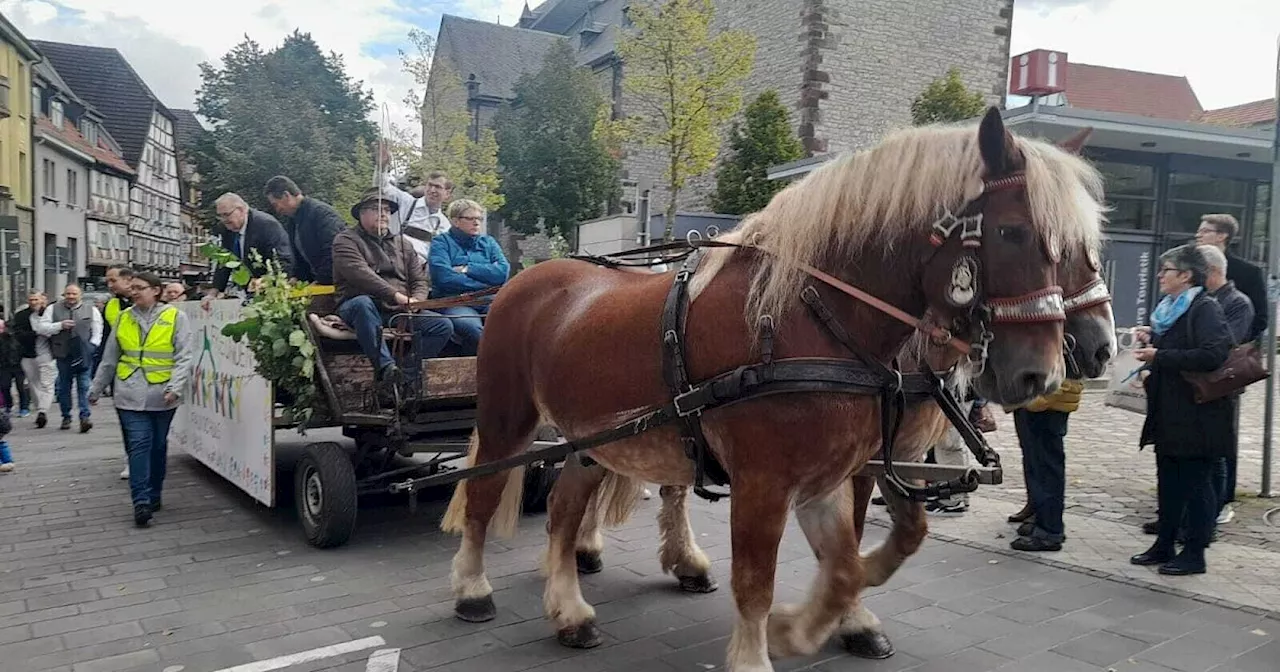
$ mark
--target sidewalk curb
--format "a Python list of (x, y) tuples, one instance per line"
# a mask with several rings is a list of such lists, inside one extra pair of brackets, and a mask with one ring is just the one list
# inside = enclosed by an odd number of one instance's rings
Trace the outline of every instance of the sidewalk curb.
[[(1192, 592), (1141, 579), (1136, 579), (1121, 575), (1074, 565), (1055, 560), (1040, 554), (1017, 551), (993, 544), (972, 541), (930, 531), (927, 536), (945, 542), (993, 553), (1007, 557), (1021, 559), (1034, 563), (1116, 582), (1195, 601), (1206, 605), (1215, 606), (1260, 616), (1280, 623), (1280, 611), (1272, 610)], [(892, 522), (868, 518), (865, 523), (884, 528), (892, 528)]]

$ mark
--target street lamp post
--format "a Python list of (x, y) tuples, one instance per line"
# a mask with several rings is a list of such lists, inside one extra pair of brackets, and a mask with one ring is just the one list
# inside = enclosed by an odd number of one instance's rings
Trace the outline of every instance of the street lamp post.
[[(1268, 236), (1271, 249), (1268, 258), (1268, 294), (1267, 301), (1269, 305), (1268, 326), (1264, 343), (1267, 351), (1267, 370), (1275, 372), (1277, 340), (1276, 325), (1280, 294), (1280, 36), (1277, 36), (1276, 87), (1276, 115), (1273, 139), (1273, 171), (1270, 189), (1269, 223)], [(1268, 379), (1266, 385), (1262, 465), (1260, 497), (1272, 497), (1271, 487), (1275, 404), (1275, 381)]]

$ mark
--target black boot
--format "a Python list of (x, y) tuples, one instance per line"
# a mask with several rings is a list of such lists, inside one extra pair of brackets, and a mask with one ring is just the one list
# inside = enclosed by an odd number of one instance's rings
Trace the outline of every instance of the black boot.
[(1160, 566), (1157, 571), (1164, 575), (1181, 576), (1206, 573), (1206, 564), (1203, 549), (1196, 549), (1188, 545), (1185, 549), (1170, 561)]
[(1008, 517), (1008, 522), (1013, 523), (1023, 523), (1033, 519), (1034, 515), (1034, 510), (1030, 503), (1026, 503), (1020, 511)]
[(1158, 541), (1158, 542), (1141, 554), (1135, 555), (1130, 558), (1131, 564), (1142, 566), (1162, 565), (1174, 559), (1174, 549), (1169, 545), (1165, 545)]
[(152, 517), (152, 510), (150, 504), (143, 503), (134, 505), (134, 519), (136, 527), (147, 527)]

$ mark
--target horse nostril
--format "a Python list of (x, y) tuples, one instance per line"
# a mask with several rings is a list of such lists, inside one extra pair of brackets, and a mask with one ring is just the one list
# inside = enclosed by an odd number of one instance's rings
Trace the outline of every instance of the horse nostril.
[(1104, 365), (1108, 363), (1112, 356), (1112, 353), (1109, 345), (1103, 345), (1096, 351), (1096, 360), (1099, 364)]
[(1046, 391), (1047, 374), (1040, 372), (1026, 372), (1019, 378), (1024, 388), (1025, 393), (1030, 396), (1038, 396)]

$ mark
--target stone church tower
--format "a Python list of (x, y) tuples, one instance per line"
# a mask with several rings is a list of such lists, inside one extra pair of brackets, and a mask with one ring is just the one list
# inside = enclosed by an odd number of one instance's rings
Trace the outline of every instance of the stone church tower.
[[(762, 91), (774, 88), (791, 111), (793, 125), (809, 156), (864, 148), (891, 129), (910, 124), (910, 102), (934, 79), (956, 66), (970, 89), (982, 92), (992, 104), (1001, 104), (1007, 85), (1013, 0), (715, 0), (719, 27), (748, 30), (757, 38), (757, 58), (744, 90), (744, 105)], [(626, 69), (613, 52), (620, 33), (630, 26), (626, 10), (633, 0), (546, 0), (536, 7), (527, 6), (516, 26), (503, 26), (446, 15), (442, 21), (437, 55), (469, 83), (467, 105), (479, 125), (492, 118), (492, 109), (510, 97), (510, 86), (522, 71), (540, 68), (542, 54), (553, 40), (566, 40), (577, 50), (581, 66), (591, 69), (619, 114), (628, 108), (621, 86)], [(631, 150), (624, 162), (624, 186), (632, 193), (651, 187), (653, 213), (665, 207), (662, 160), (651, 150)], [(681, 197), (681, 209), (702, 209), (715, 181), (713, 174), (693, 182)]]

